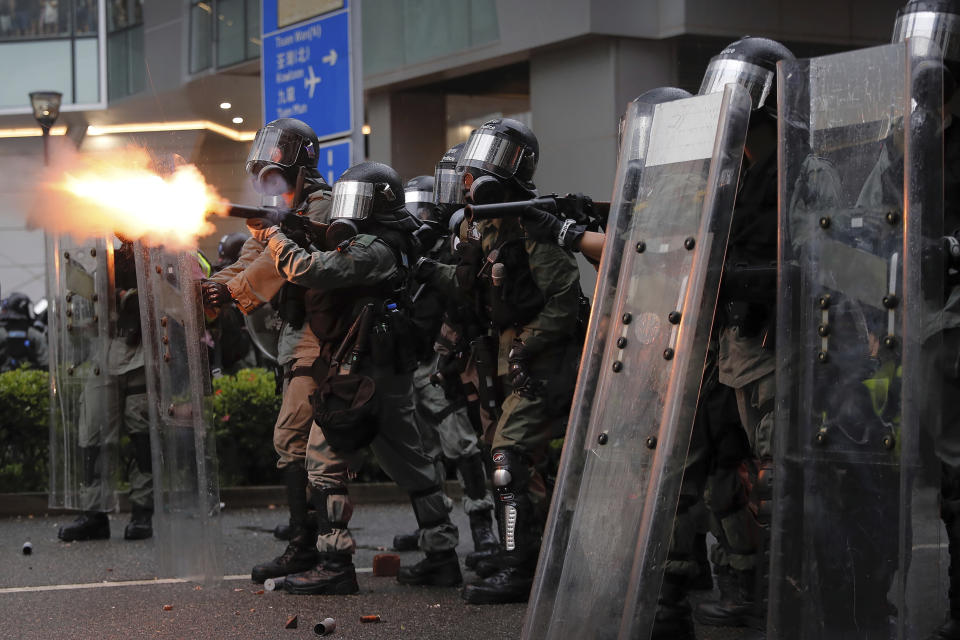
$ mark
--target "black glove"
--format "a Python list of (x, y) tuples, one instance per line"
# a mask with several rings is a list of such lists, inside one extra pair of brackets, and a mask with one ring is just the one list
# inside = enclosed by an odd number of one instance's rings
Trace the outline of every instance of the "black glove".
[(529, 236), (538, 241), (551, 242), (572, 251), (578, 251), (581, 240), (587, 228), (583, 225), (576, 225), (572, 219), (563, 220), (550, 213), (529, 205), (524, 210), (521, 221)]
[(227, 304), (231, 301), (231, 296), (228, 287), (224, 284), (209, 280), (204, 280), (201, 285), (203, 302), (204, 306), (211, 307), (221, 307)]
[(411, 270), (410, 276), (417, 282), (422, 283), (427, 282), (436, 272), (439, 263), (432, 259), (425, 257), (420, 257)]
[(508, 379), (514, 391), (523, 397), (532, 398), (536, 396), (540, 383), (530, 375), (529, 366), (532, 357), (520, 338), (514, 338), (508, 356)]

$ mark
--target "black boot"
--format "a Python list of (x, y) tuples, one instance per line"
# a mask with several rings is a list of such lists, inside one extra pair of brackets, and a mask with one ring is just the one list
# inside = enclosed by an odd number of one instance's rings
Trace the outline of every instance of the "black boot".
[(93, 511), (84, 511), (70, 524), (60, 528), (58, 534), (58, 538), (65, 542), (105, 539), (109, 539), (110, 535), (109, 526), (109, 519), (105, 513)]
[(756, 574), (754, 570), (740, 571), (725, 568), (717, 573), (717, 582), (720, 592), (719, 599), (698, 604), (694, 614), (697, 621), (702, 624), (716, 626), (749, 627), (758, 628), (760, 623), (754, 596)]
[(425, 558), (414, 565), (400, 568), (397, 577), (397, 581), (402, 584), (440, 586), (448, 587), (462, 585), (462, 576), (456, 551), (451, 549), (447, 551), (433, 552), (427, 552)]
[[(486, 471), (484, 467), (482, 455), (478, 453), (472, 456), (458, 459), (457, 466), (464, 488), (464, 492), (467, 497), (475, 501), (483, 500), (487, 496)], [(486, 554), (497, 549), (498, 542), (493, 530), (492, 509), (469, 513), (471, 532), (474, 544), (474, 553), (482, 554), (474, 562)]]
[(419, 541), (420, 531), (418, 530), (412, 533), (402, 534), (398, 534), (394, 536), (392, 544), (393, 550), (402, 552), (419, 550)]
[(466, 585), (463, 590), (462, 597), (470, 604), (497, 604), (527, 602), (533, 580), (535, 569), (535, 561), (532, 568), (528, 565), (503, 567), (488, 577), (476, 583)]
[(291, 594), (306, 595), (347, 595), (357, 593), (359, 589), (351, 553), (326, 552), (320, 555), (319, 563), (311, 569), (298, 573), (288, 575), (282, 583), (281, 588)]
[(134, 505), (132, 509), (131, 519), (124, 529), (124, 540), (138, 540), (151, 538), (153, 534), (152, 521), (153, 509)]
[(652, 633), (651, 640), (696, 640), (691, 608), (681, 581), (668, 574), (664, 578), (659, 596), (657, 609)]
[(288, 465), (284, 470), (284, 477), (290, 515), (291, 538), (286, 550), (279, 556), (268, 562), (256, 565), (251, 571), (252, 582), (261, 583), (267, 579), (305, 571), (317, 564), (318, 554), (316, 549), (317, 531), (315, 524), (308, 518), (306, 493), (307, 477), (305, 468), (301, 465)]

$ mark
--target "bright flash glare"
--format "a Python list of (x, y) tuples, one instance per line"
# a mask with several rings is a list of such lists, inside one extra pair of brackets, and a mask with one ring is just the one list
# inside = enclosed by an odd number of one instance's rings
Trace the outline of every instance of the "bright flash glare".
[(46, 185), (40, 204), (32, 217), (34, 222), (50, 231), (70, 234), (76, 237), (115, 234), (131, 239), (146, 239), (150, 242), (183, 249), (195, 247), (197, 238), (212, 232), (215, 226), (206, 220), (208, 212), (223, 212), (223, 201), (194, 165), (182, 164), (163, 176), (152, 168), (150, 156), (139, 148), (98, 158), (80, 156), (64, 170), (60, 180)]

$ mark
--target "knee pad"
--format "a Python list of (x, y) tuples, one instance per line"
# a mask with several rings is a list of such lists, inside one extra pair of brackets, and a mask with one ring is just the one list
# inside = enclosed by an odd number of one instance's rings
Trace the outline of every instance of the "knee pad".
[(493, 467), (492, 482), (494, 489), (498, 495), (503, 495), (508, 493), (519, 492), (526, 488), (530, 475), (530, 467), (526, 456), (514, 449), (499, 448), (492, 451)]
[(527, 490), (531, 473), (528, 459), (518, 450), (506, 448), (499, 448), (492, 451), (494, 468), (492, 479), (498, 513), (501, 543), (509, 553), (533, 544), (529, 530), (533, 517), (531, 500)]

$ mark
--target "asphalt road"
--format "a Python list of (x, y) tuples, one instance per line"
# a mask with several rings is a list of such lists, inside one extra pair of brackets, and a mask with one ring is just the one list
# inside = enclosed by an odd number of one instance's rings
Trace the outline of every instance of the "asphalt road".
[[(283, 509), (227, 509), (223, 512), (224, 582), (211, 586), (156, 580), (155, 540), (125, 542), (121, 537), (126, 513), (112, 518), (112, 538), (108, 541), (61, 543), (56, 538), (57, 528), (71, 520), (70, 516), (0, 518), (0, 639), (128, 639), (314, 638), (313, 625), (327, 617), (336, 619), (337, 629), (329, 638), (388, 639), (396, 638), (490, 640), (519, 638), (526, 605), (474, 606), (465, 604), (456, 589), (401, 586), (393, 578), (373, 577), (371, 570), (373, 556), (388, 548), (395, 532), (415, 529), (415, 520), (408, 504), (366, 504), (358, 506), (351, 525), (361, 546), (356, 557), (361, 593), (353, 596), (299, 596), (263, 591), (248, 579), (250, 566), (280, 553), (285, 545), (272, 537), (272, 528), (284, 519)], [(703, 627), (697, 630), (700, 640), (722, 640), (742, 637), (738, 630)], [(461, 557), (470, 550), (467, 519), (458, 507), (452, 515), (462, 531)], [(419, 553), (400, 553), (404, 565), (417, 561)], [(361, 623), (361, 615), (380, 615), (380, 623)], [(24, 556), (20, 549), (27, 539), (33, 544), (33, 554)], [(299, 621), (296, 629), (283, 628), (294, 615)], [(465, 571), (465, 580), (474, 580), (473, 574)]]

